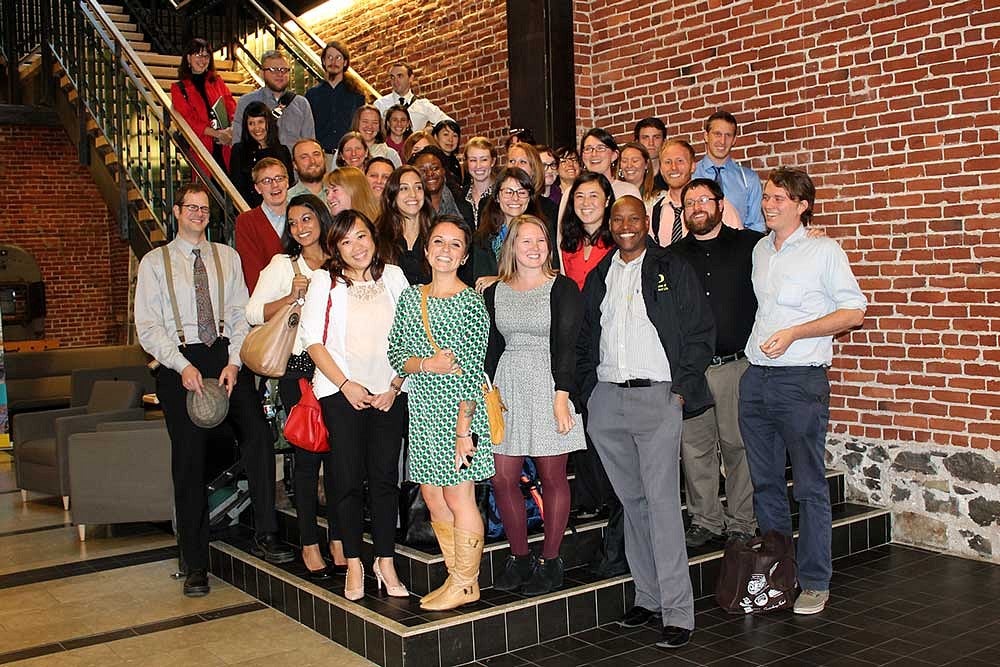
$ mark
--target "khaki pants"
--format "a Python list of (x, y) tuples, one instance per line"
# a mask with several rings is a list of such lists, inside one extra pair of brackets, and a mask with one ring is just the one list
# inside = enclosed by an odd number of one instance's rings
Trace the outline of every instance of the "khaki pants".
[[(715, 407), (698, 416), (684, 420), (681, 450), (688, 512), (692, 518), (692, 522), (715, 533), (734, 531), (753, 534), (756, 528), (753, 510), (753, 489), (739, 426), (739, 382), (749, 364), (745, 358), (717, 366), (710, 366), (706, 372), (706, 378), (715, 400)], [(727, 499), (725, 511), (719, 497), (719, 451), (725, 468), (725, 490)]]

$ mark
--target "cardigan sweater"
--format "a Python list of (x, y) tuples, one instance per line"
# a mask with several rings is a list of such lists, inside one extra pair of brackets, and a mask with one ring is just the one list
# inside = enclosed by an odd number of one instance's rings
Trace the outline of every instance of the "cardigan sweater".
[(235, 225), (235, 246), (240, 256), (245, 280), (249, 292), (254, 292), (260, 272), (268, 265), (274, 256), (284, 251), (281, 241), (261, 207), (257, 207), (238, 215)]

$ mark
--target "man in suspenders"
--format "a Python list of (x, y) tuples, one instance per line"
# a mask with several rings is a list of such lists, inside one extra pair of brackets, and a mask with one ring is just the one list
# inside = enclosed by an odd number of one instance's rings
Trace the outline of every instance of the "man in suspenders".
[(135, 323), (140, 345), (160, 363), (155, 384), (172, 444), (172, 470), (179, 545), (187, 571), (183, 594), (193, 597), (206, 595), (210, 589), (207, 577), (209, 525), (205, 462), (209, 431), (193, 424), (186, 407), (187, 392), (201, 393), (207, 381), (216, 382), (230, 394), (227, 419), (239, 441), (250, 487), (256, 533), (253, 554), (275, 564), (293, 559), (293, 551), (276, 539), (277, 522), (274, 509), (275, 467), (270, 433), (249, 373), (241, 373), (240, 347), (249, 329), (244, 311), (248, 298), (238, 254), (229, 246), (208, 242), (205, 232), (210, 216), (208, 192), (200, 184), (183, 185), (176, 193), (173, 214), (178, 222), (175, 240), (146, 254), (139, 265), (135, 297)]

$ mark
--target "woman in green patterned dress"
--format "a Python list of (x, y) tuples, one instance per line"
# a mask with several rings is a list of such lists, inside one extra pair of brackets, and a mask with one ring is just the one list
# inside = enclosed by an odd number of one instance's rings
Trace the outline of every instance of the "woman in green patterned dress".
[[(483, 549), (484, 527), (475, 499), (474, 482), (491, 477), (494, 473), (488, 421), (482, 401), (482, 388), (489, 321), (482, 298), (457, 277), (458, 268), (467, 261), (472, 231), (457, 216), (440, 216), (428, 232), (425, 254), (433, 276), (429, 285), (410, 287), (401, 294), (389, 340), (389, 361), (401, 376), (409, 376), (409, 478), (420, 485), (449, 574), (443, 586), (421, 598), (421, 607), (428, 610), (452, 609), (479, 599), (478, 574)], [(426, 302), (430, 338), (424, 324), (421, 305)]]

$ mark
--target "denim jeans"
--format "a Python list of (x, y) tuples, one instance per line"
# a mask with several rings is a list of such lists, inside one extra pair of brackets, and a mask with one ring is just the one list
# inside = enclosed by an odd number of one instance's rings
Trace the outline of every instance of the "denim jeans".
[(829, 381), (824, 367), (768, 367), (751, 365), (741, 379), (739, 420), (754, 490), (754, 507), (761, 534), (772, 530), (792, 535), (792, 523), (785, 476), (786, 452), (791, 462), (794, 498), (799, 504), (799, 540), (797, 548), (798, 580), (803, 589), (828, 590), (832, 571), (831, 543), (832, 523), (828, 483), (825, 476), (825, 447), (829, 413)]

